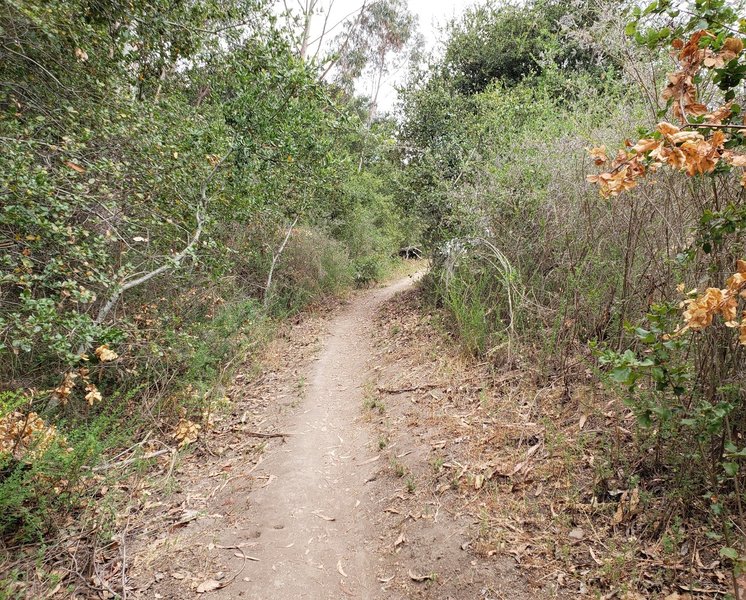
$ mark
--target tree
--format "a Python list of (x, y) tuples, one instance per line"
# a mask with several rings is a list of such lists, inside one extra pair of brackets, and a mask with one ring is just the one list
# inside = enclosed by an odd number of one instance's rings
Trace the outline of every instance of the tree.
[(421, 44), (421, 39), (416, 35), (417, 19), (408, 9), (406, 0), (375, 0), (366, 6), (357, 20), (346, 23), (344, 30), (337, 38), (337, 53), (334, 82), (351, 94), (357, 81), (365, 75), (370, 81), (370, 98), (369, 107), (371, 120), (375, 115), (378, 98), (384, 77), (398, 67), (407, 58), (402, 52), (408, 43)]
[[(680, 250), (678, 263), (698, 265), (705, 283), (685, 292), (690, 286), (680, 283), (681, 303), (652, 305), (646, 326), (634, 329), (644, 354), (639, 358), (634, 345), (621, 353), (607, 351), (601, 354), (601, 363), (610, 368), (610, 377), (627, 388), (628, 400), (644, 423), (666, 429), (673, 438), (693, 439), (697, 448), (691, 457), (706, 479), (700, 496), (708, 500), (712, 516), (720, 522), (724, 545), (719, 556), (731, 562), (734, 597), (741, 597), (739, 576), (746, 562), (742, 536), (746, 523), (742, 461), (746, 453), (742, 438), (746, 429), (746, 412), (743, 397), (743, 347), (746, 343), (746, 263), (743, 259), (743, 238), (746, 233), (746, 208), (743, 203), (743, 188), (746, 184), (746, 155), (743, 151), (745, 127), (738, 100), (742, 97), (746, 68), (743, 37), (746, 27), (734, 8), (722, 0), (700, 0), (675, 6), (667, 0), (656, 0), (643, 9), (635, 7), (626, 33), (651, 51), (666, 49), (675, 62), (675, 69), (668, 73), (660, 96), (659, 123), (648, 129), (640, 140), (629, 141), (610, 158), (604, 146), (589, 150), (594, 163), (607, 170), (587, 177), (604, 198), (615, 198), (634, 189), (646, 178), (658, 178), (660, 173), (668, 169), (691, 180), (692, 197), (680, 199), (693, 205), (698, 223), (692, 244)], [(667, 314), (677, 315), (674, 324), (664, 318)], [(650, 381), (650, 389), (639, 382)]]
[(490, 84), (498, 81), (505, 85), (514, 85), (526, 78), (539, 74), (550, 65), (559, 65), (565, 73), (572, 70), (600, 73), (608, 64), (608, 59), (600, 54), (597, 47), (582, 44), (571, 35), (575, 31), (586, 31), (597, 18), (597, 11), (614, 9), (602, 2), (597, 9), (593, 3), (575, 3), (568, 0), (539, 0), (521, 6), (507, 2), (489, 2), (468, 8), (460, 19), (452, 21), (447, 28), (448, 40), (441, 66), (441, 77), (450, 80), (459, 93), (467, 95), (483, 92)]

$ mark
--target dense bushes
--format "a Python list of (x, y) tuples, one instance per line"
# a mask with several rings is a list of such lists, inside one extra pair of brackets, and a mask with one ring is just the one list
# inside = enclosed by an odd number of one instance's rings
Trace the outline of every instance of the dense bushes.
[(277, 310), (294, 312), (311, 303), (337, 293), (352, 283), (352, 267), (347, 248), (340, 242), (331, 238), (320, 232), (308, 229), (300, 229), (289, 241), (282, 260), (282, 265), (279, 271), (274, 294), (275, 306)]
[[(590, 19), (568, 7), (563, 30), (540, 41), (558, 54), (563, 39), (583, 40), (592, 62), (535, 61), (517, 77), (495, 61), (493, 72), (475, 64), (471, 83), (463, 83), (466, 66), (452, 73), (454, 57), (474, 55), (473, 44), (516, 27), (523, 16), (510, 7), (478, 9), (479, 22), (460, 21), (447, 43), (446, 60), (404, 91), (402, 135), (410, 141), (406, 204), (414, 198), (426, 224), (436, 263), (430, 286), (469, 353), (531, 365), (541, 381), (560, 379), (567, 390), (593, 373), (624, 399), (638, 420), (633, 446), (606, 456), (608, 468), (646, 489), (650, 506), (665, 512), (665, 519), (695, 515), (722, 547), (721, 556), (739, 571), (743, 564), (743, 438), (746, 433), (742, 348), (739, 343), (743, 256), (743, 191), (738, 181), (742, 150), (743, 47), (734, 10), (722, 2), (701, 1), (681, 12), (662, 1), (619, 18), (613, 5), (601, 4)], [(650, 524), (661, 516), (653, 510), (639, 530), (661, 532)], [(586, 181), (587, 174), (601, 185), (602, 197)], [(606, 174), (597, 176), (597, 165), (604, 165)], [(678, 125), (655, 125), (665, 118)]]
[[(147, 0), (115, 2), (12, 0), (0, 10), (0, 389), (4, 394), (0, 410), (0, 534), (5, 539), (46, 539), (62, 521), (61, 513), (84, 505), (96, 491), (90, 472), (103, 453), (154, 427), (167, 444), (178, 420), (198, 421), (223, 394), (221, 387), (244, 357), (258, 348), (271, 330), (271, 318), (297, 311), (354, 283), (379, 278), (401, 235), (385, 173), (390, 167), (391, 127), (384, 122), (368, 125), (365, 111), (320, 80), (314, 67), (294, 53), (288, 32), (280, 29), (269, 5), (258, 0), (175, 3)], [(273, 268), (272, 290), (265, 289)]]

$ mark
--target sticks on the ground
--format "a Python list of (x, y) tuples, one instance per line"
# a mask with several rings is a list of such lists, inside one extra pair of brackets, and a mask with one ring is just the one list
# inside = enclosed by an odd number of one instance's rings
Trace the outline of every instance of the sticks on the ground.
[(292, 435), (288, 433), (272, 433), (250, 432), (241, 432), (245, 435), (250, 437), (267, 438), (278, 438), (282, 437), (283, 438)]
[(393, 394), (397, 394), (415, 391), (434, 389), (434, 388), (443, 387), (443, 384), (424, 384), (416, 386), (401, 388), (393, 389), (378, 387), (377, 390), (382, 393)]
[(160, 450), (148, 453), (142, 456), (133, 457), (123, 461), (115, 462), (110, 462), (95, 466), (90, 470), (95, 471), (103, 471), (115, 467), (121, 467), (140, 461), (144, 461), (168, 453), (175, 453), (175, 449), (170, 448)]

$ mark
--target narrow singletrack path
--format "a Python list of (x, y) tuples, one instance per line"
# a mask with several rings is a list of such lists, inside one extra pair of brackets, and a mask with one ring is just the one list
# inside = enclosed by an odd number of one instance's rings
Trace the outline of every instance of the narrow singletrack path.
[(257, 530), (245, 529), (221, 534), (221, 545), (239, 548), (234, 566), (241, 565), (243, 553), (257, 560), (237, 578), (211, 597), (223, 599), (245, 597), (254, 600), (313, 598), (320, 599), (346, 597), (371, 598), (376, 596), (375, 561), (368, 516), (374, 500), (367, 484), (377, 467), (378, 455), (371, 443), (369, 429), (361, 420), (361, 406), (364, 400), (368, 364), (371, 354), (371, 329), (376, 308), (395, 294), (411, 286), (416, 278), (407, 277), (388, 286), (356, 297), (329, 325), (329, 336), (324, 340), (322, 350), (309, 375), (307, 387), (298, 407), (287, 423), (288, 441), (270, 453), (254, 473), (259, 479), (263, 474), (267, 483), (250, 493), (247, 519)]

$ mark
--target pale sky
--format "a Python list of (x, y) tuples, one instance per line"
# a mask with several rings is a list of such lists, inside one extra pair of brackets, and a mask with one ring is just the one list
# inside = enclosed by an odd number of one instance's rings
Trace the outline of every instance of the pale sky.
[[(460, 15), (465, 8), (474, 3), (469, 1), (445, 0), (408, 0), (410, 11), (419, 16), (419, 29), (425, 39), (427, 51), (438, 50), (442, 41), (438, 35), (438, 26), (443, 26), (454, 17)], [(396, 100), (396, 92), (394, 86), (399, 83), (403, 74), (400, 73), (398, 77), (396, 75), (383, 86), (379, 96), (379, 110), (384, 112), (392, 109)], [(345, 4), (351, 1), (346, 0)]]
[[(468, 6), (472, 5), (474, 0), (408, 0), (409, 9), (419, 17), (419, 29), (425, 39), (427, 51), (437, 50), (439, 46), (438, 31), (438, 26), (446, 23), (452, 18), (459, 15)], [(394, 86), (401, 81), (405, 72), (394, 73), (382, 86), (378, 101), (378, 109), (383, 112), (391, 110), (395, 104), (396, 96)], [(362, 4), (362, 0), (334, 0), (328, 22), (328, 27), (332, 27), (348, 14), (356, 12)], [(323, 28), (325, 15), (314, 16), (311, 39), (315, 39), (320, 35)], [(327, 40), (331, 39), (340, 31), (341, 27), (337, 27), (326, 36)], [(293, 8), (299, 0), (286, 0), (288, 7)], [(366, 87), (363, 83), (358, 90), (362, 93), (366, 93)], [(322, 0), (325, 8), (329, 6), (330, 0)]]

